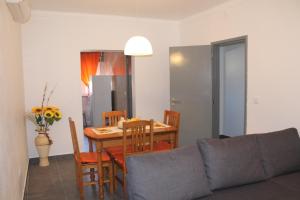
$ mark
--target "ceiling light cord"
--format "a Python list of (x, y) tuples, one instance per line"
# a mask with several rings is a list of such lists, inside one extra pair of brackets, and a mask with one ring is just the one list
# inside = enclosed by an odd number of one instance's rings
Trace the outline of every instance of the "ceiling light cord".
[[(125, 45), (124, 52), (125, 55), (136, 56), (145, 56), (152, 55), (153, 53), (152, 45), (149, 40), (145, 37), (136, 35), (129, 38)], [(136, 25), (136, 32), (138, 28), (138, 11), (137, 7), (138, 2), (139, 1), (135, 0), (135, 7)]]

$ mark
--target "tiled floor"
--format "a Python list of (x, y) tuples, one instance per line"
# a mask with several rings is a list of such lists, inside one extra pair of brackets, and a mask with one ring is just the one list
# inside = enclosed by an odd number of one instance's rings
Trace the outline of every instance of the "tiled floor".
[[(50, 157), (50, 166), (46, 167), (38, 167), (38, 159), (31, 159), (30, 161), (24, 200), (79, 200), (79, 193), (77, 189), (76, 182), (74, 161), (72, 155), (66, 155), (62, 156)], [(87, 186), (84, 188), (85, 196), (85, 200), (94, 200), (98, 199), (98, 187)], [(105, 200), (122, 200), (122, 192), (120, 188), (114, 195), (109, 195), (107, 188), (105, 188)]]

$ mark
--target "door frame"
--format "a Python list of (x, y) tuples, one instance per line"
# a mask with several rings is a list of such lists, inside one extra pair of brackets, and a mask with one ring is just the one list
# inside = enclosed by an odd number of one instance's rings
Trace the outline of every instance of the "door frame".
[[(123, 53), (125, 58), (124, 57), (125, 65), (125, 70), (126, 76), (125, 74), (126, 84), (127, 103), (127, 117), (130, 118), (135, 114), (135, 111), (133, 109), (133, 103), (135, 100), (135, 96), (133, 96), (134, 82), (133, 83), (134, 78), (133, 67), (134, 69), (133, 63), (134, 65), (134, 57), (132, 56), (127, 56), (124, 54), (124, 50), (113, 50), (101, 49), (103, 50), (95, 49), (90, 49), (88, 50), (83, 50), (79, 52), (82, 53), (86, 53), (93, 52), (106, 53), (104, 52), (113, 53)], [(128, 73), (131, 71), (131, 74)], [(84, 118), (83, 121), (84, 123)]]
[[(132, 98), (133, 100), (132, 86), (133, 82), (132, 81), (133, 73), (133, 68), (132, 64), (133, 58), (132, 56), (128, 56), (124, 55), (125, 57), (126, 76), (127, 99), (127, 112), (128, 118), (132, 118), (133, 117), (133, 113)], [(131, 74), (128, 72), (131, 71)], [(129, 66), (131, 69), (129, 70)]]
[(244, 118), (244, 134), (246, 134), (247, 126), (247, 89), (248, 81), (247, 77), (248, 71), (248, 64), (247, 66), (248, 60), (248, 37), (246, 34), (245, 36), (237, 37), (219, 41), (216, 41), (211, 43), (212, 48), (212, 135), (214, 138), (218, 138), (219, 136), (218, 132), (219, 128), (220, 115), (220, 94), (219, 96), (220, 88), (220, 80), (219, 55), (219, 51), (220, 47), (230, 45), (242, 43), (246, 44), (245, 45), (245, 91)]

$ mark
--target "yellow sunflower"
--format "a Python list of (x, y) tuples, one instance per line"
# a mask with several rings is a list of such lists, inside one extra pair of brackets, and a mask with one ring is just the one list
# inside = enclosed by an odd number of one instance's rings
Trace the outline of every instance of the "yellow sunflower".
[(52, 111), (48, 110), (47, 111), (46, 110), (44, 114), (45, 118), (53, 118), (54, 117), (54, 113)]
[(42, 108), (40, 107), (33, 107), (32, 109), (32, 113), (36, 114), (40, 114), (42, 112)]
[(42, 109), (44, 109), (44, 111), (52, 111), (53, 110), (52, 107), (48, 106), (46, 106)]
[(43, 110), (47, 111), (48, 110), (53, 111), (57, 111), (60, 109), (54, 106), (47, 106), (43, 108), (45, 109)]
[(59, 111), (59, 108), (54, 106), (51, 106), (51, 108), (55, 111)]
[(54, 112), (54, 115), (56, 119), (61, 119), (62, 117), (62, 113), (58, 110)]

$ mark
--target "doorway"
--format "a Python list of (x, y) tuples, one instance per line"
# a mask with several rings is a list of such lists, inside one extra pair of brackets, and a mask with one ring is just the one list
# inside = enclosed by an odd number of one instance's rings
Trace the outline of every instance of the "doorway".
[(132, 116), (132, 98), (131, 57), (124, 55), (123, 51), (95, 51), (91, 52), (81, 52), (81, 79), (83, 118), (83, 127), (98, 127), (102, 126), (102, 112), (107, 112), (117, 110), (126, 110), (128, 114), (128, 118)]
[(213, 55), (212, 64), (212, 97), (213, 101), (212, 116), (212, 122), (213, 137), (224, 137), (228, 136), (231, 137), (244, 135), (246, 131), (246, 123), (247, 81), (247, 36), (240, 37), (212, 43), (212, 51)]

